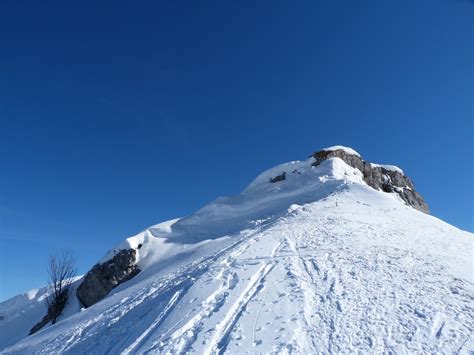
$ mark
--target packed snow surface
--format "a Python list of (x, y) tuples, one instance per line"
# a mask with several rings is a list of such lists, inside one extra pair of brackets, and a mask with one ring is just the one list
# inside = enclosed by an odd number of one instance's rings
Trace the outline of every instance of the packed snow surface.
[[(80, 312), (74, 304), (68, 306), (67, 313), (58, 323), (13, 344), (0, 337), (2, 353), (178, 353), (214, 354), (275, 353), (380, 353), (467, 353), (474, 350), (473, 332), (474, 328), (473, 305), (474, 294), (472, 266), (473, 234), (463, 231), (405, 205), (398, 195), (377, 191), (365, 185), (359, 171), (350, 167), (338, 158), (332, 158), (313, 168), (310, 161), (287, 163), (264, 172), (240, 195), (220, 198), (188, 217), (156, 225), (129, 239), (116, 248), (142, 246), (138, 251), (141, 274), (114, 289), (104, 300)], [(38, 302), (36, 294), (19, 299), (26, 308), (30, 302)], [(284, 172), (287, 179), (271, 184), (269, 179)], [(12, 330), (8, 320), (0, 321), (0, 335), (5, 329)], [(10, 309), (8, 304), (1, 303), (0, 310)]]

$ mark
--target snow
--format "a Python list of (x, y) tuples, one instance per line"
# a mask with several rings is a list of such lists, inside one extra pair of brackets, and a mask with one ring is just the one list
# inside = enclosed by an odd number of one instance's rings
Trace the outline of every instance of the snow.
[(346, 153), (351, 155), (355, 155), (356, 156), (361, 157), (360, 154), (353, 149), (349, 147), (347, 147), (340, 145), (335, 145), (337, 146), (333, 146), (326, 148), (322, 149), (322, 151), (331, 151), (342, 150)]
[[(31, 290), (23, 294), (18, 295), (0, 303), (0, 351), (4, 348), (15, 343), (21, 339), (27, 336), (30, 330), (46, 313), (46, 307), (45, 302), (50, 292), (47, 286), (42, 288)], [(76, 298), (72, 298), (70, 302), (59, 319), (62, 319), (80, 311), (79, 303)], [(74, 293), (79, 284), (80, 276), (75, 279), (71, 286), (71, 293)]]
[[(194, 353), (198, 354), (237, 353), (399, 353), (465, 353), (474, 350), (472, 301), (474, 289), (472, 267), (473, 235), (405, 205), (398, 195), (374, 190), (364, 183), (360, 171), (333, 157), (313, 168), (310, 160), (291, 162), (268, 170), (260, 175), (239, 195), (218, 198), (190, 216), (156, 225), (126, 240), (114, 249), (142, 246), (138, 251), (141, 273), (112, 291), (104, 300), (81, 312), (69, 304), (68, 311), (58, 323), (21, 340), (25, 333), (11, 341), (6, 340), (5, 331), (12, 335), (22, 324), (0, 321), (0, 352), (5, 353)], [(15, 301), (10, 300), (0, 304), (0, 311), (15, 313), (38, 302), (41, 290)], [(269, 179), (286, 171), (286, 179), (272, 184)], [(43, 314), (31, 314), (31, 323), (35, 323)]]
[[(159, 250), (163, 253), (170, 245), (164, 245), (164, 240), (162, 239), (155, 238), (154, 234), (162, 234), (171, 233), (171, 228), (179, 219), (178, 217), (177, 219), (169, 220), (153, 226), (132, 237), (128, 238), (111, 250), (106, 253), (106, 255), (98, 262), (103, 263), (113, 258), (116, 253), (121, 250), (130, 248), (137, 249), (136, 258), (138, 262), (138, 266), (142, 270), (147, 267), (147, 256), (155, 250)], [(141, 249), (142, 245), (146, 245), (147, 248)]]
[(404, 173), (402, 169), (396, 166), (392, 165), (384, 165), (372, 163), (370, 165), (373, 167), (381, 167), (385, 169), (385, 170), (397, 172), (402, 173), (400, 174), (404, 175)]

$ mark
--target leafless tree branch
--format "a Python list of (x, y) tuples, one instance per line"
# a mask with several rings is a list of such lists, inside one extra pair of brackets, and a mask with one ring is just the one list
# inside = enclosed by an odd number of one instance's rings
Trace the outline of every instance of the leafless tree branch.
[(48, 314), (51, 321), (54, 324), (65, 306), (69, 297), (70, 287), (76, 275), (76, 270), (74, 258), (70, 252), (64, 251), (58, 254), (50, 256), (48, 266), (48, 270), (49, 283), (52, 291), (46, 300), (46, 305), (48, 309)]

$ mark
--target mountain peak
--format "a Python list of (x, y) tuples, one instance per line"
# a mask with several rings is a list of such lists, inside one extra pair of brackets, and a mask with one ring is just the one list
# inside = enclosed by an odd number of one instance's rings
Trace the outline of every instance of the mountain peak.
[(363, 175), (363, 179), (365, 183), (374, 189), (389, 193), (397, 193), (405, 203), (422, 212), (429, 213), (429, 208), (421, 195), (416, 191), (413, 183), (409, 177), (404, 174), (403, 170), (396, 166), (392, 165), (383, 165), (370, 163), (362, 159), (361, 155), (351, 148), (340, 146), (335, 146), (323, 149), (314, 153), (312, 156), (315, 160), (312, 166), (318, 166), (324, 161), (331, 158), (337, 158), (342, 159), (345, 163), (354, 168), (359, 170)]
[(0, 303), (0, 353), (194, 353), (198, 354), (249, 353), (326, 353), (417, 352), (426, 353), (453, 352), (467, 353), (474, 348), (471, 339), (473, 319), (467, 310), (472, 299), (472, 234), (461, 231), (427, 214), (415, 210), (423, 201), (408, 178), (399, 168), (366, 162), (355, 150), (340, 145), (318, 151), (305, 160), (282, 164), (262, 172), (241, 194), (218, 198), (189, 216), (157, 224), (127, 239), (113, 249), (87, 273), (73, 282), (70, 299), (56, 325), (46, 324), (40, 332), (24, 337), (46, 311), (42, 301), (48, 294), (48, 287)]
[(320, 150), (321, 152), (323, 151), (327, 152), (336, 151), (342, 151), (345, 153), (350, 155), (354, 155), (360, 157), (361, 155), (356, 151), (352, 148), (340, 145), (335, 145), (337, 146), (328, 147)]

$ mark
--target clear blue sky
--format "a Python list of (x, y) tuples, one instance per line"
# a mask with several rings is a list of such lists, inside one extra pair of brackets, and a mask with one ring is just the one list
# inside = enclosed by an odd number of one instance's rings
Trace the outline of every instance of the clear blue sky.
[(304, 159), (317, 148), (338, 144), (354, 147), (369, 161), (399, 165), (413, 180), (436, 216), (463, 229), (473, 230), (473, 44), (474, 2), (458, 0), (346, 1), (220, 1), (204, 2), (191, 1), (109, 2), (19, 1), (7, 0), (0, 3), (0, 299), (45, 284), (45, 264), (49, 253), (65, 248), (74, 249), (80, 272), (86, 272), (109, 248), (146, 227), (167, 219), (189, 214), (217, 196), (238, 193), (262, 170), (286, 161)]

